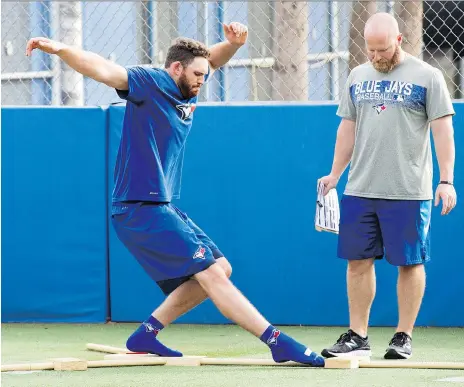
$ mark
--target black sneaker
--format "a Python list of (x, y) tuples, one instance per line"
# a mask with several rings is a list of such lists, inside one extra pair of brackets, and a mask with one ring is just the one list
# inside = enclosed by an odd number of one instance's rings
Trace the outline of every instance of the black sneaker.
[(412, 338), (407, 334), (403, 332), (396, 332), (389, 344), (389, 346), (384, 356), (385, 359), (409, 359), (412, 355)]
[(321, 354), (326, 358), (342, 356), (371, 356), (371, 351), (369, 343), (367, 337), (363, 338), (350, 329), (349, 329), (347, 333), (342, 334), (334, 345), (330, 348), (324, 349)]

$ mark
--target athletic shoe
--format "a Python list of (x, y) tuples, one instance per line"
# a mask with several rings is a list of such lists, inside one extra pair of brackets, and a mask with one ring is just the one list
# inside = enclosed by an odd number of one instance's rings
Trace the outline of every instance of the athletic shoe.
[(412, 338), (407, 334), (403, 332), (396, 332), (389, 344), (389, 346), (384, 356), (385, 359), (409, 359), (412, 355)]
[(333, 357), (350, 356), (371, 356), (371, 351), (369, 343), (367, 337), (363, 338), (350, 329), (349, 328), (348, 332), (341, 335), (335, 344), (331, 347), (323, 350), (321, 354), (327, 358)]

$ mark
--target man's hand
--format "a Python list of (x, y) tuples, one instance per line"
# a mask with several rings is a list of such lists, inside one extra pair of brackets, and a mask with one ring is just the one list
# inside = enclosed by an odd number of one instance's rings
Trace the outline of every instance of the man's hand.
[(318, 183), (321, 182), (324, 184), (325, 188), (323, 192), (323, 196), (326, 196), (331, 189), (336, 187), (338, 183), (339, 180), (340, 179), (332, 175), (328, 175), (323, 177), (318, 180)]
[(435, 199), (435, 206), (439, 206), (440, 198), (442, 201), (442, 208), (441, 215), (446, 215), (450, 213), (452, 209), (456, 206), (457, 201), (457, 197), (456, 192), (454, 186), (447, 184), (439, 184), (436, 190)]
[(49, 54), (56, 54), (66, 46), (62, 43), (43, 37), (37, 37), (29, 40), (26, 47), (26, 56), (31, 56), (33, 49), (39, 49)]
[(225, 38), (233, 45), (240, 46), (244, 45), (247, 39), (248, 34), (248, 30), (246, 26), (240, 23), (236, 22), (232, 22), (232, 23), (228, 25), (223, 23), (224, 34)]

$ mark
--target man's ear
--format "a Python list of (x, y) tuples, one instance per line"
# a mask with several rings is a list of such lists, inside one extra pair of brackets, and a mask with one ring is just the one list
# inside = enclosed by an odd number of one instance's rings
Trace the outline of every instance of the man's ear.
[(400, 33), (397, 38), (398, 44), (401, 45), (403, 41), (403, 35), (404, 34)]
[(183, 68), (183, 67), (180, 61), (174, 61), (176, 62), (172, 62), (170, 66), (170, 71), (171, 69), (172, 73), (176, 75), (176, 76), (180, 76), (182, 74)]

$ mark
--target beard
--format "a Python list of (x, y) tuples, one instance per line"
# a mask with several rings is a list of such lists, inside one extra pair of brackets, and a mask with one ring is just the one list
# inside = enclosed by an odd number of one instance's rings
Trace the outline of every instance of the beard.
[(194, 97), (198, 95), (199, 91), (199, 88), (194, 90), (194, 89), (189, 83), (187, 79), (185, 74), (182, 74), (179, 79), (178, 84), (180, 90), (182, 94), (185, 99), (189, 99)]
[(390, 60), (384, 59), (379, 60), (378, 62), (372, 63), (373, 67), (378, 71), (382, 73), (387, 73), (391, 71), (399, 64), (400, 60), (400, 50), (399, 46), (397, 46), (393, 55), (391, 59)]

